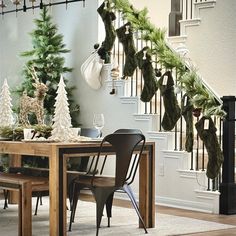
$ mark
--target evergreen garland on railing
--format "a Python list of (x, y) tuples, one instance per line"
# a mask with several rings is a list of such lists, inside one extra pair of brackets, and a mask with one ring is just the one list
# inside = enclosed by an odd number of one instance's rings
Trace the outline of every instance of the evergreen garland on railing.
[[(121, 12), (124, 19), (131, 23), (134, 30), (142, 31), (141, 38), (148, 41), (152, 43), (151, 53), (154, 55), (158, 55), (158, 59), (160, 64), (167, 69), (171, 69), (175, 68), (178, 74), (178, 86), (185, 91), (187, 95), (191, 98), (191, 101), (195, 108), (200, 108), (205, 116), (209, 116), (214, 115), (223, 118), (226, 114), (212, 92), (207, 88), (197, 74), (195, 69), (189, 69), (181, 56), (174, 52), (170, 49), (165, 41), (165, 31), (158, 28), (152, 24), (147, 16), (148, 12), (147, 7), (140, 11), (136, 9), (130, 4), (128, 0), (113, 0), (113, 5), (110, 1), (109, 7)], [(110, 0), (105, 0), (108, 2)]]

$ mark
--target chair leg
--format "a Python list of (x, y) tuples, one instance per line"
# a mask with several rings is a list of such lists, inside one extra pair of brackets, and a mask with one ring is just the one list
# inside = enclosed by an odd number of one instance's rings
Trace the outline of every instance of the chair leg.
[(74, 184), (73, 187), (73, 189), (71, 201), (71, 214), (70, 218), (69, 227), (68, 231), (71, 231), (72, 225), (72, 224), (74, 221), (75, 214), (77, 206), (78, 199), (79, 197), (80, 189), (77, 184)]
[(96, 189), (92, 189), (92, 191), (94, 195), (96, 202), (96, 225), (97, 229), (96, 232), (96, 236), (98, 236), (100, 226), (102, 217), (103, 215), (103, 211), (105, 204), (107, 201), (109, 197), (114, 191), (115, 190), (105, 189), (107, 190), (100, 188), (94, 188)]
[(38, 194), (36, 202), (35, 211), (34, 215), (37, 215), (38, 206), (39, 202), (41, 196), (39, 195)]
[(4, 189), (3, 188), (4, 198), (5, 202), (4, 200), (4, 205), (3, 209), (9, 208), (8, 207), (8, 195), (9, 191)]
[(108, 198), (106, 202), (106, 209), (108, 221), (108, 227), (110, 227), (110, 219), (112, 216), (112, 207), (113, 201), (114, 191)]
[(134, 208), (139, 218), (139, 219), (141, 222), (144, 229), (145, 233), (148, 233), (144, 222), (140, 213), (138, 205), (135, 199), (135, 197), (132, 190), (130, 186), (126, 184), (126, 185), (123, 186), (123, 190), (126, 192), (129, 197)]
[(42, 200), (42, 195), (40, 193), (40, 205), (43, 205)]

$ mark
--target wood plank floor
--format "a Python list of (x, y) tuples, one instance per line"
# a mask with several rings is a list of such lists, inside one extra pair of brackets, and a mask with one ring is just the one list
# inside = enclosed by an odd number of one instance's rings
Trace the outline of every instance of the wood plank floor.
[[(226, 224), (235, 225), (236, 227), (236, 214), (234, 215), (220, 215), (204, 213), (199, 212), (180, 209), (161, 206), (156, 206), (156, 211), (160, 213), (173, 215), (186, 217), (203, 220), (209, 221)], [(190, 234), (186, 234), (184, 235), (201, 236), (232, 236), (236, 235), (236, 229), (229, 229), (225, 230), (219, 230), (201, 233)], [(132, 207), (129, 201), (119, 200), (114, 200), (114, 205), (124, 207), (128, 207), (128, 208)], [(85, 194), (81, 194), (81, 198), (82, 200), (93, 201), (93, 199), (91, 195)], [(0, 199), (3, 199), (3, 196), (0, 190)]]

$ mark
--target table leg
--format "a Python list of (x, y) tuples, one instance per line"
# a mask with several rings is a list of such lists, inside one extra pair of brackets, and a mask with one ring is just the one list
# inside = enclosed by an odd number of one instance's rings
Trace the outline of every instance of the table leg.
[(151, 228), (155, 227), (155, 163), (154, 150), (149, 150), (149, 152), (147, 153), (142, 154), (142, 156), (140, 160), (139, 177), (139, 206), (141, 214), (144, 220), (145, 224), (147, 228)]
[[(22, 156), (18, 154), (16, 154), (12, 155), (14, 154), (10, 155), (9, 166), (12, 167), (21, 167), (22, 165)], [(19, 197), (18, 196), (18, 192), (14, 191), (10, 191), (9, 194), (9, 203), (12, 204), (17, 204), (18, 202)]]
[(50, 201), (49, 214), (50, 214), (49, 218), (50, 232), (50, 236), (59, 236), (59, 187), (59, 154), (57, 149), (53, 147), (51, 151), (51, 155), (49, 157), (49, 189)]
[(32, 236), (32, 190), (31, 183), (32, 182), (28, 181), (24, 183), (23, 182), (20, 197), (21, 201), (19, 201), (19, 206), (21, 209), (21, 222), (18, 223), (22, 225), (21, 228), (22, 236)]
[(66, 197), (67, 199), (66, 182), (66, 171), (67, 167), (66, 162), (66, 158), (63, 158), (63, 152), (53, 147), (51, 156), (49, 158), (49, 178), (50, 200), (50, 236), (63, 236), (67, 235), (66, 220), (67, 220)]

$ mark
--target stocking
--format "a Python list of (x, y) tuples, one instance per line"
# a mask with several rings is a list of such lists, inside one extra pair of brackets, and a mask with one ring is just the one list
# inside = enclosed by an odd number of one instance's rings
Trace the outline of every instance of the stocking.
[(101, 17), (104, 23), (106, 36), (105, 35), (105, 39), (102, 44), (98, 51), (99, 56), (100, 54), (101, 59), (103, 59), (105, 63), (109, 63), (110, 61), (110, 56), (113, 45), (115, 41), (116, 36), (116, 32), (114, 27), (112, 23), (116, 18), (115, 14), (113, 12), (109, 10), (109, 2), (105, 1), (105, 2), (101, 4), (101, 5), (97, 10), (97, 11)]
[(128, 76), (132, 76), (137, 66), (137, 62), (135, 56), (136, 51), (133, 38), (133, 32), (131, 26), (131, 25), (129, 22), (124, 25), (116, 30), (119, 41), (122, 43), (125, 55), (125, 62), (123, 72), (123, 77), (121, 78), (125, 79)]
[(188, 152), (192, 152), (193, 148), (193, 115), (192, 113), (194, 108), (190, 101), (190, 100), (186, 93), (183, 97), (181, 102), (182, 114), (185, 120), (186, 124), (186, 133), (185, 150)]
[(207, 151), (208, 153), (208, 159), (207, 170), (206, 174), (208, 178), (214, 179), (219, 174), (221, 166), (223, 162), (223, 154), (217, 139), (216, 132), (217, 130), (211, 118), (205, 117), (203, 116), (195, 125), (196, 128), (199, 136), (204, 143)]
[(144, 102), (149, 102), (152, 98), (153, 96), (156, 92), (158, 88), (157, 82), (155, 77), (155, 73), (153, 68), (151, 60), (151, 56), (148, 52), (148, 47), (145, 47), (140, 51), (135, 54), (135, 56), (137, 60), (138, 65), (141, 70), (143, 76), (144, 82), (144, 86), (141, 95), (141, 100)]
[(172, 130), (177, 122), (181, 115), (181, 111), (175, 94), (174, 91), (174, 82), (170, 71), (166, 71), (161, 77), (158, 82), (161, 94), (163, 97), (164, 106), (165, 108), (165, 112), (161, 123), (163, 128), (168, 131)]

